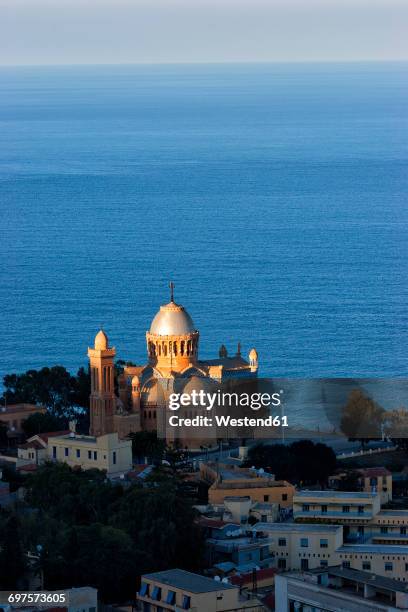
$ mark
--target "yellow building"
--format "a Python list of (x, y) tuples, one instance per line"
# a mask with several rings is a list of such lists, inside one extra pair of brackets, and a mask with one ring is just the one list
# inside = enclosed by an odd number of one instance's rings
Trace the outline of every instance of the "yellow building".
[(215, 464), (211, 462), (200, 464), (200, 474), (203, 479), (212, 483), (208, 491), (208, 502), (215, 505), (224, 503), (226, 498), (235, 497), (248, 497), (253, 502), (275, 504), (283, 508), (291, 508), (296, 489), (292, 484), (286, 481), (275, 480), (274, 476), (263, 471), (249, 468), (242, 468), (226, 464)]
[(142, 576), (140, 589), (136, 597), (141, 610), (148, 610), (152, 612), (174, 611), (207, 612), (213, 611), (222, 612), (261, 612), (265, 609), (258, 600), (241, 597), (239, 587), (231, 584), (179, 569), (172, 569)]
[(384, 467), (370, 467), (368, 468), (358, 470), (361, 489), (366, 492), (379, 493), (382, 506), (392, 500), (392, 492), (393, 488), (392, 473)]
[[(226, 347), (221, 345), (218, 359), (204, 360), (199, 359), (199, 344), (200, 334), (186, 309), (174, 301), (173, 288), (171, 283), (171, 301), (160, 308), (146, 333), (147, 363), (135, 366), (126, 366), (119, 380), (119, 399), (114, 392), (114, 361), (116, 353), (115, 347), (110, 347), (107, 335), (102, 330), (96, 335), (94, 345), (88, 349), (91, 375), (90, 420), (90, 433), (95, 436), (116, 432), (123, 440), (130, 432), (155, 431), (171, 443), (177, 442), (190, 448), (199, 448), (203, 439), (186, 439), (185, 434), (177, 434), (176, 428), (168, 428), (168, 397), (176, 388), (178, 392), (189, 392), (206, 388), (208, 384), (219, 383), (235, 378), (257, 379), (258, 355), (254, 348), (250, 351), (247, 360), (242, 356), (240, 344), (235, 355), (229, 356)], [(207, 438), (217, 439), (215, 431), (208, 428)]]
[(118, 477), (132, 469), (132, 445), (131, 441), (119, 440), (117, 433), (113, 433), (98, 437), (79, 435), (72, 432), (68, 434), (48, 438), (47, 454), (47, 458), (52, 461), (64, 462), (73, 467), (80, 467), (85, 470), (92, 469), (105, 470), (109, 477)]

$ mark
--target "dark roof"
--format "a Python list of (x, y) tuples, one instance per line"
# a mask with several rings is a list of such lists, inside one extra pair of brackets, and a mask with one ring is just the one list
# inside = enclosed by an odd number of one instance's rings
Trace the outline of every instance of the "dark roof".
[(142, 578), (150, 580), (193, 593), (200, 593), (218, 591), (228, 589), (236, 589), (237, 587), (230, 584), (220, 582), (204, 576), (179, 569), (171, 569), (173, 570), (168, 570), (144, 575)]
[(346, 568), (338, 566), (324, 568), (326, 572), (330, 575), (356, 581), (373, 586), (378, 588), (400, 592), (408, 592), (408, 584), (395, 579), (385, 577), (374, 574), (372, 572), (368, 572)]
[(357, 471), (362, 475), (362, 476), (367, 477), (390, 476), (391, 475), (390, 471), (384, 467), (368, 467), (366, 468), (362, 468)]
[[(249, 572), (242, 574), (236, 574), (230, 577), (231, 583), (239, 586), (248, 583), (252, 583), (253, 579), (253, 572)], [(277, 568), (265, 568), (256, 571), (256, 576), (257, 580), (264, 580), (268, 578), (273, 578), (277, 573)]]

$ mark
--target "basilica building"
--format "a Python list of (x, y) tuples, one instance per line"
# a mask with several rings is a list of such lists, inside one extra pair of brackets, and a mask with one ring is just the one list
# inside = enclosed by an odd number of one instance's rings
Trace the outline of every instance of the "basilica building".
[(255, 349), (250, 350), (247, 361), (242, 355), (240, 345), (234, 355), (229, 355), (225, 345), (220, 346), (218, 358), (210, 360), (199, 360), (199, 345), (200, 335), (191, 317), (184, 307), (174, 301), (172, 283), (170, 302), (161, 306), (146, 333), (147, 361), (144, 365), (127, 365), (119, 377), (118, 388), (115, 393), (114, 369), (115, 347), (110, 347), (108, 337), (102, 329), (95, 337), (94, 347), (88, 349), (91, 377), (90, 416), (90, 433), (94, 436), (117, 432), (122, 439), (132, 432), (155, 431), (170, 444), (179, 443), (190, 448), (197, 447), (198, 440), (177, 439), (177, 433), (166, 426), (168, 421), (168, 398), (171, 393), (190, 393), (194, 389), (198, 391), (230, 379), (243, 378), (257, 378), (258, 356)]

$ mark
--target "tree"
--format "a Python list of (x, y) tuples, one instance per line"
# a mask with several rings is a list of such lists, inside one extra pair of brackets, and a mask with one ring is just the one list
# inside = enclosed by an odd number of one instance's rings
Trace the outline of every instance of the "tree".
[(277, 444), (267, 445), (262, 443), (250, 448), (245, 465), (265, 469), (274, 473), (277, 478), (299, 483), (312, 483), (319, 482), (324, 484), (333, 472), (336, 466), (336, 457), (334, 451), (326, 445), (308, 440), (301, 440), (288, 445)]
[(2, 403), (31, 403), (45, 405), (53, 415), (71, 417), (75, 415), (75, 410), (79, 405), (83, 408), (88, 408), (90, 389), (90, 381), (89, 374), (83, 368), (79, 369), (77, 375), (73, 376), (62, 366), (45, 367), (40, 370), (30, 370), (22, 374), (10, 374), (5, 376), (3, 380), (4, 391)]
[(8, 446), (8, 442), (9, 442), (7, 434), (8, 430), (8, 428), (6, 424), (0, 421), (0, 448), (4, 448)]
[(165, 439), (158, 439), (156, 431), (140, 431), (142, 432), (130, 433), (129, 437), (132, 441), (132, 452), (134, 456), (142, 460), (147, 458), (148, 462), (157, 463), (161, 463), (166, 447)]
[(340, 425), (341, 431), (351, 440), (360, 440), (362, 447), (368, 440), (381, 438), (384, 415), (384, 410), (376, 402), (366, 395), (359, 389), (354, 389), (351, 393), (345, 407), (344, 407)]
[(45, 413), (36, 413), (31, 415), (22, 422), (22, 428), (25, 434), (28, 438), (39, 433), (50, 432), (65, 430), (68, 428), (68, 418), (58, 417), (48, 412)]
[(19, 520), (15, 514), (12, 514), (0, 522), (0, 588), (5, 590), (18, 589), (25, 570), (26, 566), (21, 537), (21, 533)]

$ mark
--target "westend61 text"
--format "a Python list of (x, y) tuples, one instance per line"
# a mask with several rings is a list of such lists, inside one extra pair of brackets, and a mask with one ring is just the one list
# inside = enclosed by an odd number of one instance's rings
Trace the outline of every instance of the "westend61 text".
[(225, 392), (219, 391), (212, 393), (205, 392), (204, 390), (194, 390), (189, 393), (172, 393), (169, 397), (169, 406), (170, 410), (177, 410), (181, 407), (189, 407), (191, 406), (200, 407), (207, 410), (211, 410), (215, 407), (247, 407), (253, 410), (270, 407), (277, 407), (281, 405), (281, 400), (280, 393), (247, 393)]
[(288, 427), (288, 421), (287, 416), (270, 416), (263, 418), (246, 417), (240, 418), (235, 418), (230, 416), (216, 415), (212, 418), (207, 416), (200, 415), (190, 418), (179, 417), (178, 415), (173, 415), (169, 417), (168, 422), (171, 427), (212, 427), (214, 424), (218, 427)]

